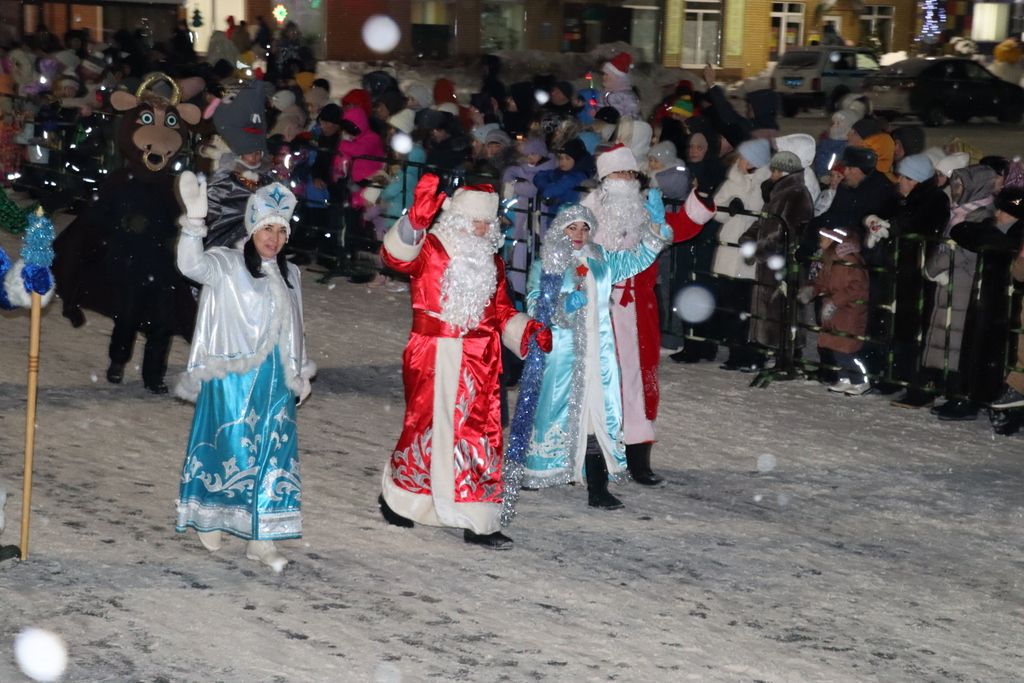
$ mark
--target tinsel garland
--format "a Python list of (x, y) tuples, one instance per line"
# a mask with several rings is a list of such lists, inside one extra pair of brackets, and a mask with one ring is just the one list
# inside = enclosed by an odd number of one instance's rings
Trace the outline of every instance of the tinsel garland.
[(2, 188), (0, 188), (0, 227), (14, 235), (22, 233), (25, 229), (27, 225), (28, 219), (26, 211), (18, 206), (14, 201), (9, 198)]
[(0, 247), (0, 309), (6, 310), (10, 310), (16, 307), (9, 300), (4, 282), (6, 276), (12, 265), (11, 261), (6, 252)]
[(28, 228), (21, 254), (26, 264), (39, 266), (47, 268), (52, 265), (54, 256), (52, 245), (54, 234), (53, 224), (44, 214), (41, 208), (28, 217)]
[[(503, 468), (504, 491), (501, 524), (505, 528), (513, 521), (516, 512), (515, 508), (522, 484), (526, 454), (531, 441), (535, 414), (544, 372), (546, 354), (540, 349), (534, 336), (530, 341), (519, 383), (520, 389), (514, 415), (510, 427), (509, 441)], [(562, 280), (562, 274), (542, 273), (540, 295), (537, 302), (534, 319), (550, 328), (553, 310), (557, 304)]]

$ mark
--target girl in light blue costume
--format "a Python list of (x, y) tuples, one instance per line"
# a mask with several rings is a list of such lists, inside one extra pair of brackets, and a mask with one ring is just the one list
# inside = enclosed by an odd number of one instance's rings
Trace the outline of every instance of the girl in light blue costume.
[(622, 434), (622, 411), (620, 378), (609, 308), (612, 285), (640, 273), (653, 263), (659, 251), (673, 238), (666, 222), (660, 192), (651, 189), (645, 205), (654, 225), (633, 250), (609, 252), (589, 239), (597, 225), (592, 211), (576, 203), (563, 208), (555, 217), (545, 237), (539, 261), (535, 262), (529, 276), (528, 313), (553, 330), (553, 349), (547, 357), (537, 349), (531, 349), (524, 370), (507, 458), (523, 463), (523, 487), (537, 488), (587, 480), (589, 506), (607, 509), (622, 508), (622, 502), (608, 491), (609, 476), (616, 478), (627, 469)]
[(247, 540), (246, 555), (280, 572), (288, 562), (274, 546), (274, 540), (301, 536), (301, 490), (296, 432), (296, 396), (301, 401), (310, 393), (309, 379), (316, 372), (305, 353), (299, 269), (280, 255), (289, 235), (295, 197), (279, 182), (259, 188), (249, 199), (243, 219), (248, 236), (243, 248), (213, 247), (204, 253), (202, 239), (206, 234), (206, 183), (187, 171), (179, 179), (179, 192), (186, 209), (177, 251), (177, 265), (184, 275), (203, 285), (189, 362), (175, 394), (197, 403), (182, 472), (177, 510), (177, 531), (195, 528), (203, 545), (212, 552), (220, 548), (222, 531)]

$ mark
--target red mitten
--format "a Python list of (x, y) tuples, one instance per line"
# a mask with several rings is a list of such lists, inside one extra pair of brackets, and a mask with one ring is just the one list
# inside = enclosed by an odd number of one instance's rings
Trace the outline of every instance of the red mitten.
[(545, 353), (550, 353), (552, 346), (552, 336), (551, 331), (538, 321), (531, 319), (526, 325), (521, 342), (520, 355), (525, 357), (529, 349), (529, 342), (531, 338), (535, 338), (540, 349)]
[(437, 192), (441, 180), (436, 174), (428, 173), (421, 177), (414, 190), (414, 197), (412, 206), (409, 211), (408, 216), (411, 226), (417, 230), (424, 230), (428, 228), (447, 196), (444, 192)]

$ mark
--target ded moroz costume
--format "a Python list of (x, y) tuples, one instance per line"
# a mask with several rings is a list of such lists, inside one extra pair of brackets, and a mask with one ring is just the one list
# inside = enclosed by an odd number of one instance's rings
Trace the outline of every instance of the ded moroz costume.
[(502, 522), (510, 519), (505, 497), (518, 483), (506, 477), (500, 416), (499, 381), (502, 341), (522, 358), (531, 339), (550, 349), (550, 331), (515, 308), (508, 295), (503, 262), (496, 254), (502, 238), (497, 222), (498, 195), (488, 186), (458, 188), (432, 230), (424, 234), (445, 195), (437, 193), (438, 177), (427, 173), (417, 185), (413, 208), (386, 233), (381, 254), (385, 266), (409, 276), (414, 320), (402, 361), (406, 408), (403, 431), (383, 472), (380, 506), (385, 518), (392, 524), (411, 527), (414, 521), (429, 525), (463, 528), (466, 541), (494, 548), (508, 547), (512, 540), (500, 533)]

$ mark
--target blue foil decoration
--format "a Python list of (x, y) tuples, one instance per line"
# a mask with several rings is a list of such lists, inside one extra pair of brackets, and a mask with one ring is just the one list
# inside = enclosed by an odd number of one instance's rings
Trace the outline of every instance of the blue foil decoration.
[(35, 213), (30, 215), (22, 249), (21, 255), (26, 265), (34, 265), (47, 268), (52, 265), (54, 256), (52, 245), (54, 234), (53, 224), (43, 213), (41, 209)]
[(22, 270), (21, 275), (26, 291), (38, 293), (41, 297), (49, 292), (53, 284), (52, 277), (49, 268), (40, 265), (32, 264), (26, 264)]

